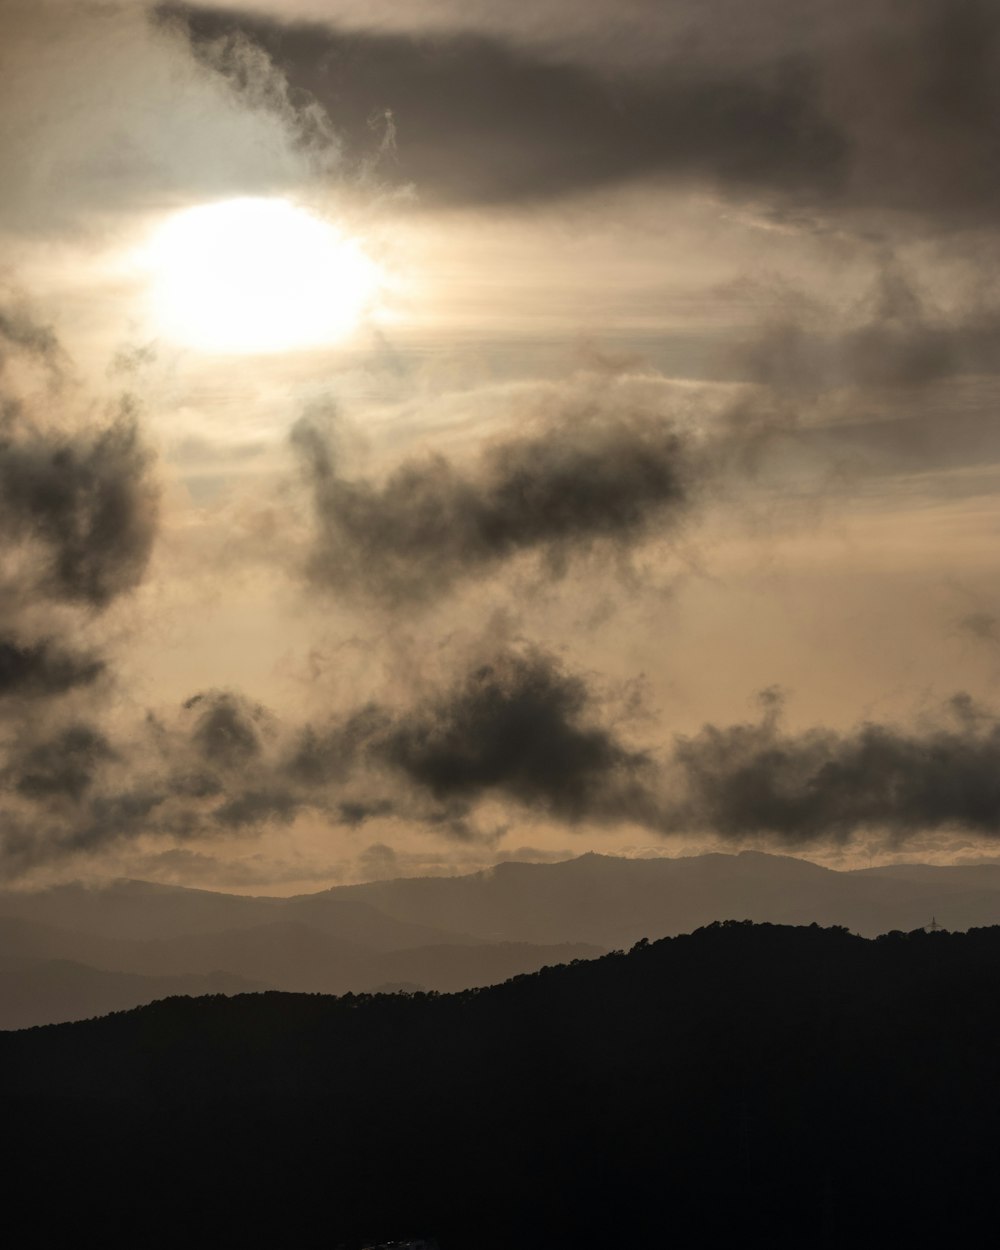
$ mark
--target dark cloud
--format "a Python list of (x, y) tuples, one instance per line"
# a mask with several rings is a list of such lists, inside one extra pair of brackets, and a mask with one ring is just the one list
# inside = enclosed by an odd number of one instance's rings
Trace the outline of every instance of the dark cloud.
[(101, 608), (139, 583), (146, 569), (155, 533), (158, 495), (151, 474), (152, 461), (140, 435), (136, 418), (127, 405), (121, 415), (105, 428), (68, 434), (33, 428), (10, 417), (0, 428), (0, 533), (8, 546), (26, 542), (38, 548), (34, 591), (54, 599)]
[(47, 815), (33, 839), (24, 832), (31, 822), (22, 818), (3, 835), (8, 861), (35, 864), (81, 851), (93, 851), (146, 834), (181, 842), (250, 832), (290, 822), (307, 810), (334, 824), (357, 827), (371, 820), (391, 818), (422, 826), (452, 840), (493, 844), (502, 831), (477, 828), (475, 806), (491, 797), (517, 804), (536, 815), (569, 823), (653, 820), (649, 785), (656, 777), (648, 756), (626, 746), (606, 722), (605, 708), (584, 677), (567, 672), (554, 655), (505, 649), (441, 686), (397, 705), (370, 704), (319, 726), (281, 727), (258, 708), (231, 692), (214, 692), (187, 700), (172, 723), (149, 719), (145, 731), (113, 744), (96, 727), (74, 723), (26, 745), (11, 756), (5, 775), (6, 789)]
[(819, 728), (795, 734), (781, 728), (781, 702), (771, 693), (759, 722), (722, 727), (707, 725), (697, 735), (676, 741), (670, 773), (685, 797), (674, 797), (664, 812), (664, 828), (669, 831), (709, 830), (731, 839), (760, 835), (791, 845), (847, 840), (862, 830), (881, 830), (901, 840), (929, 829), (956, 828), (988, 835), (1000, 835), (1000, 721), (976, 708), (967, 696), (958, 696), (949, 704), (947, 722), (921, 729), (906, 729), (871, 722), (845, 733)]
[(664, 174), (712, 181), (749, 191), (778, 187), (786, 192), (832, 193), (841, 183), (846, 169), (846, 141), (823, 111), (814, 68), (805, 57), (789, 57), (756, 69), (692, 67), (679, 57), (654, 76), (608, 75), (590, 66), (554, 59), (493, 36), (439, 32), (415, 36), (292, 24), (226, 10), (166, 4), (156, 10), (161, 21), (183, 30), (197, 59), (226, 78), (253, 106), (262, 103), (257, 77), (247, 75), (246, 40), (264, 51), (286, 78), (305, 118), (314, 117), (317, 104), (356, 153), (369, 158), (376, 148), (389, 149), (392, 159), (381, 164), (379, 175), (416, 183), (423, 198), (458, 203), (513, 202), (547, 198), (642, 175)]
[(106, 670), (105, 662), (91, 654), (64, 649), (50, 639), (24, 644), (10, 638), (0, 638), (0, 697), (43, 698), (62, 694), (75, 688), (93, 685)]
[[(74, 722), (12, 750), (3, 773), (4, 788), (22, 803), (21, 815), (5, 821), (1, 853), (9, 871), (149, 835), (177, 843), (259, 831), (311, 812), (332, 823), (356, 827), (376, 818), (402, 821), (454, 840), (492, 846), (505, 830), (480, 829), (476, 816), (490, 800), (514, 805), (530, 817), (569, 826), (631, 823), (663, 836), (713, 834), (727, 841), (800, 846), (848, 842), (862, 834), (882, 833), (896, 843), (937, 830), (1000, 837), (1000, 719), (963, 695), (954, 696), (939, 719), (907, 727), (869, 722), (847, 732), (821, 728), (791, 733), (782, 724), (783, 698), (776, 688), (763, 692), (758, 720), (727, 726), (708, 725), (656, 752), (626, 743), (591, 681), (540, 650), (505, 648), (446, 683), (396, 707), (372, 705), (320, 728), (286, 729), (270, 747), (243, 734), (240, 699), (218, 693), (206, 701), (207, 720), (190, 725), (188, 707), (160, 746), (157, 766), (149, 742), (113, 743), (95, 725)], [(216, 748), (230, 737), (222, 722), (239, 724), (236, 750)], [(24, 803), (45, 819), (24, 817)]]
[(634, 823), (662, 835), (712, 833), (731, 840), (760, 838), (790, 845), (849, 840), (863, 831), (880, 831), (899, 840), (937, 828), (1000, 836), (1000, 721), (964, 696), (955, 696), (938, 722), (907, 728), (870, 722), (845, 733), (819, 728), (796, 734), (783, 729), (781, 691), (764, 691), (758, 721), (722, 727), (711, 725), (657, 753), (630, 746), (613, 727), (607, 708), (585, 676), (568, 671), (554, 655), (531, 649), (502, 649), (445, 685), (397, 708), (371, 705), (358, 713), (298, 732), (290, 750), (281, 748), (266, 760), (249, 755), (199, 809), (201, 834), (289, 822), (301, 809), (317, 810), (333, 821), (355, 826), (382, 816), (418, 823), (458, 840), (485, 839), (474, 820), (478, 806), (491, 798), (515, 804), (533, 816), (567, 824)]
[[(0, 779), (6, 798), (0, 816), (0, 857), (10, 868), (25, 868), (82, 848), (90, 849), (143, 830), (145, 818), (164, 800), (164, 794), (122, 781), (121, 771), (131, 763), (141, 773), (148, 763), (114, 740), (98, 698), (110, 689), (111, 663), (98, 651), (80, 645), (72, 635), (140, 583), (148, 564), (156, 527), (158, 495), (151, 456), (140, 434), (137, 414), (128, 398), (119, 403), (117, 417), (96, 425), (71, 424), (64, 414), (44, 412), (34, 419), (36, 405), (13, 392), (7, 375), (0, 419), (0, 537), (4, 557), (0, 583), (0, 724), (5, 743)], [(42, 361), (50, 372), (63, 369), (63, 351), (51, 331), (20, 312), (0, 317), (0, 338), (19, 361)], [(58, 698), (77, 691), (72, 713)], [(73, 398), (60, 389), (60, 405)]]
[[(150, 818), (165, 801), (165, 795), (157, 791), (136, 787), (118, 792), (95, 794), (81, 812), (81, 819), (64, 831), (56, 844), (58, 853), (98, 850), (117, 841), (149, 832), (162, 832)], [(178, 822), (174, 832), (179, 834), (184, 832), (183, 822)]]
[(64, 800), (78, 803), (94, 784), (103, 765), (116, 756), (103, 732), (92, 725), (81, 723), (68, 726), (50, 738), (21, 746), (14, 751), (5, 771), (5, 782), (21, 796), (35, 801)]
[[(677, 22), (646, 21), (640, 5), (633, 25), (651, 30), (643, 46), (628, 38), (607, 42), (603, 58), (591, 40), (582, 60), (570, 39), (532, 46), (527, 36), (449, 32), (444, 26), (413, 35), (288, 22), (227, 9), (171, 4), (158, 6), (159, 19), (182, 32), (197, 59), (222, 75), (255, 108), (263, 104), (260, 87), (237, 50), (249, 41), (288, 82), (279, 111), (296, 101), (304, 119), (320, 109), (355, 152), (372, 156), (375, 120), (384, 140), (387, 112), (396, 139), (379, 175), (414, 183), (425, 200), (468, 203), (532, 201), (646, 176), (706, 182), (736, 196), (770, 202), (783, 212), (796, 205), (821, 214), (840, 207), (900, 210), (949, 227), (992, 222), (1000, 200), (1000, 10), (992, 0), (876, 0), (868, 4), (823, 5), (812, 24), (804, 20), (801, 6), (775, 2), (754, 7), (754, 21), (739, 47), (732, 33), (747, 16), (720, 14), (717, 6), (678, 6)], [(575, 11), (566, 17), (567, 34), (588, 24)]]
[[(300, 804), (282, 790), (272, 762), (265, 759), (260, 725), (265, 713), (232, 693), (215, 691), (197, 695), (182, 705), (171, 725), (149, 717), (144, 725), (113, 740), (94, 724), (71, 723), (9, 752), (4, 778), (8, 791), (29, 806), (28, 815), (5, 813), (0, 853), (12, 871), (83, 852), (92, 853), (147, 835), (181, 842), (289, 820)], [(34, 825), (34, 837), (24, 833)]]
[(297, 735), (293, 751), (280, 764), (280, 775), (299, 789), (300, 803), (323, 809), (343, 824), (354, 825), (388, 815), (418, 821), (462, 840), (475, 835), (467, 819), (476, 803), (492, 794), (563, 821), (632, 819), (649, 802), (645, 787), (652, 766), (644, 754), (628, 749), (602, 721), (602, 705), (582, 676), (568, 673), (555, 657), (545, 652), (502, 649), (438, 690), (425, 691), (415, 702), (400, 707), (372, 704), (323, 727), (308, 727)]
[(851, 134), (854, 154), (850, 198), (859, 204), (909, 211), (954, 226), (992, 224), (1000, 199), (1000, 166), (997, 159), (1000, 112), (1000, 10), (992, 0), (919, 0), (891, 11), (891, 21), (859, 42), (831, 53), (828, 76), (831, 105)]
[(377, 745), (378, 755), (438, 801), (472, 801), (492, 791), (571, 823), (589, 819), (628, 820), (644, 800), (644, 781), (649, 765), (648, 757), (625, 748), (611, 730), (601, 725), (591, 692), (583, 678), (566, 672), (553, 656), (540, 652), (505, 652), (460, 680), (452, 689), (403, 716)]
[(229, 769), (237, 769), (250, 765), (261, 753), (259, 726), (264, 716), (263, 710), (228, 692), (198, 693), (185, 702), (184, 709), (196, 713), (196, 719), (191, 734), (191, 742), (199, 758), (211, 765)]
[(294, 428), (293, 439), (312, 486), (318, 532), (308, 571), (316, 584), (391, 601), (430, 599), (464, 578), (485, 572), (522, 552), (541, 552), (553, 572), (561, 571), (570, 557), (601, 545), (620, 548), (677, 525), (689, 507), (703, 469), (693, 435), (660, 415), (603, 412), (582, 407), (562, 420), (487, 445), (473, 463), (458, 463), (439, 455), (418, 456), (401, 464), (382, 482), (342, 477), (333, 440), (316, 424), (304, 419)]

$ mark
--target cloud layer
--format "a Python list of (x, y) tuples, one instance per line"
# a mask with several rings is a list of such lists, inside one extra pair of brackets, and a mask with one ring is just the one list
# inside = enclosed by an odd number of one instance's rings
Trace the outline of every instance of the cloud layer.
[(928, 831), (964, 832), (992, 839), (1000, 836), (1000, 718), (958, 695), (935, 717), (907, 726), (869, 721), (849, 731), (783, 729), (781, 694), (764, 691), (759, 721), (705, 726), (694, 735), (636, 743), (587, 675), (570, 671), (554, 654), (522, 646), (499, 648), (435, 685), (304, 724), (285, 723), (230, 691), (208, 691), (195, 696), (170, 716), (151, 718), (127, 738), (111, 739), (95, 724), (78, 721), (26, 736), (9, 754), (1, 781), (21, 817), (9, 826), (3, 867), (11, 874), (53, 860), (151, 838), (205, 845), (317, 815), (330, 829), (387, 821), (462, 841), (495, 842), (497, 810), (514, 820), (578, 828), (635, 826), (663, 837), (709, 835), (724, 843), (807, 848), (881, 837), (894, 846)]
[(704, 727), (699, 734), (676, 743), (670, 768), (687, 797), (671, 801), (665, 818), (668, 829), (702, 828), (736, 840), (755, 835), (772, 836), (785, 845), (812, 845), (829, 839), (848, 840), (862, 831), (886, 832), (899, 841), (923, 831), (947, 828), (1000, 836), (1000, 720), (975, 708), (967, 696), (956, 696), (943, 723), (911, 728), (868, 722), (845, 734), (821, 728), (796, 734), (781, 729), (780, 698), (771, 693), (765, 697), (764, 714), (758, 723)]
[(490, 35), (436, 33), (413, 36), (289, 23), (225, 10), (168, 4), (156, 9), (161, 21), (183, 30), (197, 59), (226, 77), (250, 102), (261, 99), (260, 74), (247, 73), (247, 45), (263, 52), (286, 79), (307, 118), (319, 107), (358, 155), (374, 150), (390, 125), (396, 140), (380, 174), (416, 184), (425, 199), (455, 203), (510, 203), (545, 199), (639, 176), (662, 175), (715, 182), (748, 192), (762, 188), (831, 193), (845, 174), (846, 141), (824, 114), (812, 65), (791, 60), (746, 70), (681, 67), (649, 77), (607, 76), (593, 66), (548, 57)]
[[(223, 8), (166, 4), (157, 9), (160, 20), (183, 31), (195, 56), (251, 99), (260, 89), (234, 49), (251, 44), (281, 73), (305, 115), (319, 108), (356, 153), (373, 152), (373, 120), (391, 115), (395, 158), (382, 174), (413, 183), (430, 202), (490, 204), (536, 201), (631, 179), (655, 177), (710, 185), (734, 197), (772, 200), (775, 206), (824, 214), (846, 208), (900, 210), (948, 227), (989, 222), (1000, 195), (995, 143), (1000, 106), (1000, 15), (990, 0), (918, 0), (904, 8), (885, 0), (866, 21), (854, 6), (824, 6), (807, 28), (794, 6), (772, 3), (754, 8), (756, 41), (734, 56), (731, 20), (705, 5), (678, 13), (672, 30), (638, 6), (634, 29), (651, 28), (646, 45), (633, 47), (631, 68), (607, 44), (604, 64), (593, 40), (572, 51), (572, 40), (532, 42), (509, 33), (438, 28), (411, 34), (287, 21)], [(566, 32), (587, 27), (576, 13)]]
[(5, 793), (0, 828), (4, 857), (15, 863), (46, 856), (91, 837), (92, 803), (101, 804), (107, 773), (120, 759), (101, 724), (114, 667), (100, 645), (83, 645), (78, 638), (118, 600), (136, 589), (145, 576), (157, 528), (159, 493), (152, 454), (140, 432), (138, 415), (131, 401), (123, 400), (110, 420), (79, 422), (72, 413), (78, 398), (63, 383), (64, 354), (53, 332), (19, 307), (10, 313), (0, 309), (0, 330), (7, 343), (7, 362), (42, 367), (50, 384), (43, 402), (28, 389), (27, 399), (7, 374), (0, 381), (0, 541), (0, 737), (4, 748), (0, 787)]

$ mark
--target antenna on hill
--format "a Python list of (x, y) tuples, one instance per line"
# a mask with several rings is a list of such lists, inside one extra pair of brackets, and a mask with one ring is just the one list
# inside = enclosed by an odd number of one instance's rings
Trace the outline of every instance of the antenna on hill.
[(925, 931), (933, 933), (938, 932), (943, 932), (944, 930), (942, 926), (937, 922), (935, 917), (932, 917), (930, 924), (925, 927)]

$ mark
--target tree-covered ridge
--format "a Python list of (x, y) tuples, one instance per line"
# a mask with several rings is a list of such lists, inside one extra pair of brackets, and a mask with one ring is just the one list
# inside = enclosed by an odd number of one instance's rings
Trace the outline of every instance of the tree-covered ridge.
[(960, 934), (913, 932), (868, 941), (843, 930), (728, 923), (460, 994), (323, 996), (276, 994), (170, 1000), (103, 1019), (0, 1036), (0, 1075), (5, 1117), (19, 1145), (11, 1173), (16, 1198), (57, 1223), (63, 1216), (37, 1199), (51, 1185), (77, 1204), (112, 1186), (118, 1204), (107, 1233), (113, 1245), (145, 1211), (163, 1213), (147, 1244), (167, 1244), (196, 1212), (210, 1212), (218, 1244), (346, 1244), (435, 1235), (443, 1250), (631, 1244), (816, 1246), (918, 1244), (930, 1233), (972, 1246), (989, 1211), (988, 1177), (998, 1161), (996, 1043), (1000, 1021), (1000, 927)]

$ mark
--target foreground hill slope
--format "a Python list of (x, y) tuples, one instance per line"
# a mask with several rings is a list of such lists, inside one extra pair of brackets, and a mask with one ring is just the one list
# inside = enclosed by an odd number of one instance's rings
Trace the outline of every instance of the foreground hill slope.
[(996, 1041), (1000, 1027), (1000, 929), (860, 939), (844, 931), (730, 923), (464, 994), (330, 998), (275, 994), (171, 1000), (102, 1020), (0, 1035), (0, 1100), (12, 1156), (6, 1167), (11, 1217), (29, 1216), (39, 1244), (62, 1244), (69, 1221), (98, 1220), (106, 1245), (173, 1245), (195, 1228), (214, 1245), (349, 1245), (419, 1234), (437, 1236), (443, 1250), (510, 1250), (589, 1246), (831, 1246), (979, 1244), (992, 1213), (992, 1179), (1000, 1159)]

